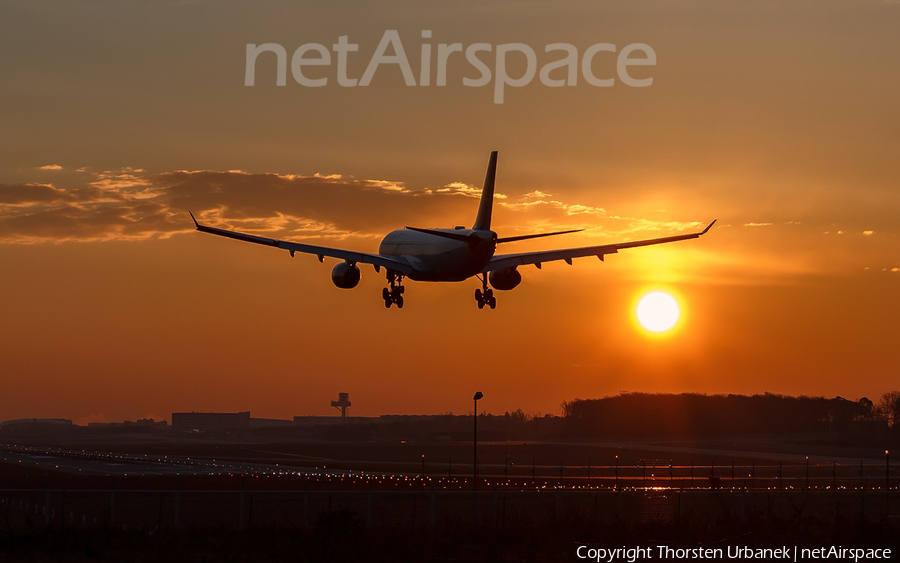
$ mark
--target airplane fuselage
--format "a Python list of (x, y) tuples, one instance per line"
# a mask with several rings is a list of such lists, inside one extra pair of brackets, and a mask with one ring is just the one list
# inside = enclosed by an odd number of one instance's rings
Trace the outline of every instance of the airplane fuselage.
[(399, 257), (410, 263), (415, 270), (406, 277), (415, 281), (462, 281), (480, 273), (487, 265), (495, 253), (497, 235), (493, 231), (466, 229), (434, 229), (457, 236), (467, 237), (468, 241), (456, 240), (436, 235), (405, 229), (398, 229), (387, 234), (380, 243), (379, 254), (386, 256)]

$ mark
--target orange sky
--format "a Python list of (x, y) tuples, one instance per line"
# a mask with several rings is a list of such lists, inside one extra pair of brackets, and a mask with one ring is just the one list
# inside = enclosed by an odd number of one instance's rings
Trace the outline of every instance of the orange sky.
[[(484, 409), (558, 413), (561, 401), (631, 391), (801, 394), (874, 398), (897, 387), (896, 348), (900, 311), (900, 4), (891, 1), (707, 2), (455, 2), (432, 7), (418, 3), (183, 3), (62, 5), (40, 1), (0, 6), (0, 337), (3, 343), (1, 420), (30, 416), (64, 417), (79, 421), (166, 417), (178, 410), (245, 410), (266, 417), (337, 413), (327, 405), (341, 391), (351, 392), (352, 414), (468, 412), (473, 390), (485, 391)], [(409, 283), (404, 310), (385, 310), (379, 295), (385, 279), (366, 266), (359, 288), (341, 291), (330, 284), (330, 262), (195, 233), (187, 210), (211, 223), (286, 238), (369, 251), (394, 227), (472, 225), (489, 150), (500, 150), (494, 228), (503, 236), (570, 228), (583, 233), (508, 245), (507, 252), (618, 241), (692, 231), (715, 217), (720, 221), (703, 239), (561, 264), (522, 268), (523, 285), (499, 295), (496, 311), (478, 311), (471, 296), (477, 281), (454, 284)], [(246, 44), (279, 43), (290, 53), (304, 43), (334, 44), (344, 34), (360, 49), (349, 57), (348, 75), (359, 79), (385, 30), (397, 29), (417, 77), (421, 43), (525, 43), (537, 51), (538, 67), (557, 58), (542, 51), (547, 43), (570, 43), (581, 53), (594, 43), (648, 43), (657, 54), (656, 66), (633, 67), (633, 76), (654, 78), (650, 87), (576, 85), (507, 87), (504, 104), (493, 104), (493, 86), (465, 87), (461, 79), (478, 74), (462, 58), (449, 60), (446, 86), (406, 86), (397, 65), (381, 67), (368, 87), (344, 88), (336, 83), (335, 67), (308, 67), (308, 74), (330, 78), (326, 87), (276, 86), (274, 59), (259, 58), (255, 87), (243, 86)], [(633, 327), (634, 299), (651, 288), (678, 294), (685, 315), (679, 329), (665, 339), (651, 339)], [(615, 57), (596, 56), (594, 73), (615, 76)], [(523, 72), (522, 60), (510, 59), (510, 75)]]

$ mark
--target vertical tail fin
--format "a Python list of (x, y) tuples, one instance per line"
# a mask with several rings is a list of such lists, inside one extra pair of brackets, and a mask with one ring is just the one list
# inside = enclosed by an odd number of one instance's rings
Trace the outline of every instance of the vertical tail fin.
[(482, 192), (482, 194), (477, 216), (473, 229), (478, 230), (490, 230), (491, 223), (492, 209), (497, 161), (498, 151), (492, 151), (490, 157)]

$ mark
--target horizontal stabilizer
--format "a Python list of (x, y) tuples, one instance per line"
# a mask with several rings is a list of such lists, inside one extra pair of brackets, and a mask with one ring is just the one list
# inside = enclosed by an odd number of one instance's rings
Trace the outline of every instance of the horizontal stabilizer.
[(571, 230), (547, 233), (535, 234), (510, 237), (499, 238), (495, 241), (498, 243), (511, 242), (529, 239), (551, 236), (565, 234), (573, 233), (583, 231), (583, 229), (574, 229), (576, 230)]
[(463, 242), (470, 244), (477, 244), (481, 239), (473, 234), (465, 235), (458, 233), (439, 230), (405, 226), (406, 229), (442, 237)]

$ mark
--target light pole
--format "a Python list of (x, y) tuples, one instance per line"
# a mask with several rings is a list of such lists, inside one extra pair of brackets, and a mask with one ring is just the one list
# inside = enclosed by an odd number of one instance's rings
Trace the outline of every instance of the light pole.
[(477, 524), (477, 480), (478, 470), (477, 447), (477, 418), (478, 414), (477, 409), (477, 401), (483, 397), (483, 393), (479, 391), (475, 393), (473, 398), (474, 402), (473, 435), (473, 525)]
[(479, 391), (474, 394), (474, 410), (473, 433), (473, 491), (477, 490), (477, 475), (478, 471), (477, 450), (477, 401), (483, 397), (483, 393)]

